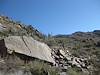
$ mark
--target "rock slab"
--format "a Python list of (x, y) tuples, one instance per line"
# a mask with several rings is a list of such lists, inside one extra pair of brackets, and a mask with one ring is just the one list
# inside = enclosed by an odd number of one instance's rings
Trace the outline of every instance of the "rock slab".
[(13, 51), (17, 53), (23, 54), (29, 56), (37, 58), (51, 63), (55, 63), (55, 62), (51, 56), (51, 50), (46, 44), (35, 40), (31, 37), (25, 36), (8, 36), (10, 37), (6, 37), (4, 40), (5, 45), (7, 49), (8, 54), (9, 53), (12, 53)]

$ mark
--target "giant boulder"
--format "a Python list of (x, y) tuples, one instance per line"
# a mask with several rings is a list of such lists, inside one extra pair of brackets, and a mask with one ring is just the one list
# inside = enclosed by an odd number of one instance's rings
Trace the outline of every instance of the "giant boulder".
[(0, 49), (0, 50), (4, 50), (3, 49), (5, 46), (6, 48), (4, 49), (7, 49), (7, 52), (11, 54), (13, 51), (17, 53), (23, 54), (28, 56), (40, 59), (51, 63), (55, 63), (52, 57), (51, 56), (51, 50), (46, 44), (35, 40), (31, 37), (25, 36), (11, 36), (7, 37), (4, 39), (0, 41), (0, 42), (3, 41), (4, 41), (4, 45), (2, 42), (0, 45), (1, 46), (4, 46), (3, 48), (2, 47)]

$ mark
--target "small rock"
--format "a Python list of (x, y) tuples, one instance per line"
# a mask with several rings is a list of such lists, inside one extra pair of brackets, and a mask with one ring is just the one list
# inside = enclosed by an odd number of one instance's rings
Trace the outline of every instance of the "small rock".
[(68, 66), (64, 66), (63, 68), (67, 70), (68, 68)]
[(67, 75), (66, 72), (61, 72), (60, 75)]

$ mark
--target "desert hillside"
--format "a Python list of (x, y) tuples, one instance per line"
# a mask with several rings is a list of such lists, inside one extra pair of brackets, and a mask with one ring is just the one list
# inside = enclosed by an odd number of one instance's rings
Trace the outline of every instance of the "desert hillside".
[(0, 75), (100, 75), (100, 30), (95, 30), (92, 32), (76, 32), (72, 34), (68, 35), (67, 34), (65, 35), (60, 34), (58, 35), (46, 35), (42, 33), (31, 25), (26, 25), (22, 23), (19, 21), (15, 21), (8, 17), (4, 16), (0, 16)]

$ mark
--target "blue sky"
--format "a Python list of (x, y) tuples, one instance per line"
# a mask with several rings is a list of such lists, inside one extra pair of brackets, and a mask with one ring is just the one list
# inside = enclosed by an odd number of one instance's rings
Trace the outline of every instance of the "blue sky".
[(38, 29), (42, 32), (46, 34), (50, 33), (51, 34), (69, 34), (78, 31), (82, 31), (86, 32), (88, 31), (99, 30), (100, 28), (100, 0), (0, 0), (0, 13), (4, 15), (8, 16), (17, 21), (21, 21), (21, 22), (26, 24), (30, 24), (37, 28)]

